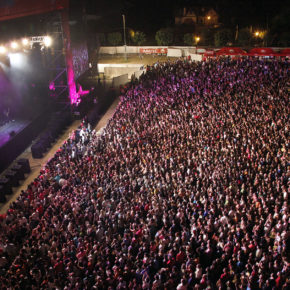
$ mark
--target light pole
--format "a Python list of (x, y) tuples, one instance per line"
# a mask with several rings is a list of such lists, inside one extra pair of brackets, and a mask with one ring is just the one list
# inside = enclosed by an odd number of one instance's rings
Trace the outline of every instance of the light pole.
[(125, 53), (125, 60), (127, 60), (126, 44), (126, 32), (125, 19), (125, 15), (123, 14), (122, 16), (123, 20), (123, 24), (124, 38)]

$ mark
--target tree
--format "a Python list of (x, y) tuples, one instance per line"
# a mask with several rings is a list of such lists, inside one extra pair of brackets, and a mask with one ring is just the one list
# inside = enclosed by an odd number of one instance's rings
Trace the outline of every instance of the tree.
[(108, 36), (108, 40), (109, 44), (114, 45), (112, 46), (116, 46), (121, 43), (122, 39), (122, 36), (120, 32), (115, 32), (113, 33), (109, 33)]
[(99, 44), (103, 46), (106, 44), (106, 40), (105, 35), (104, 33), (97, 33), (96, 37), (97, 37)]
[(184, 36), (183, 41), (184, 39), (184, 44), (188, 45), (189, 46), (193, 46), (195, 45), (195, 41), (194, 34), (192, 33), (186, 33)]
[(232, 33), (230, 29), (222, 29), (218, 31), (217, 31), (214, 36), (215, 46), (217, 46), (218, 47), (227, 45), (228, 43), (232, 41)]
[(203, 27), (205, 28), (201, 28), (199, 33), (201, 40), (201, 44), (204, 45), (208, 45), (212, 46), (214, 42), (214, 33), (213, 29), (207, 28), (209, 27)]
[(144, 33), (140, 31), (135, 31), (137, 32), (132, 33), (131, 38), (133, 43), (138, 45), (139, 46), (145, 42), (146, 41), (146, 37), (145, 33)]
[(289, 47), (290, 45), (290, 32), (288, 31), (284, 31), (286, 32), (282, 32), (279, 36), (279, 38), (277, 42), (278, 45), (284, 47)]
[(271, 41), (270, 45), (286, 46), (290, 45), (289, 35), (290, 27), (290, 8), (284, 7), (272, 20), (271, 22), (270, 29), (267, 36)]
[(239, 30), (238, 34), (238, 38), (237, 40), (239, 45), (245, 46), (249, 46), (251, 43), (252, 35), (249, 28), (244, 28), (240, 30)]
[(160, 30), (156, 32), (155, 39), (158, 45), (164, 45), (166, 46), (172, 43), (173, 41), (173, 34), (171, 30), (167, 29), (160, 29)]

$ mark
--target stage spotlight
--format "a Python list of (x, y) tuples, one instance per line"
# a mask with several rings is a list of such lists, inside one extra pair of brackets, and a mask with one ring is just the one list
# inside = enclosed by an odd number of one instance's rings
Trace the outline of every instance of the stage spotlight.
[(11, 43), (11, 47), (12, 49), (16, 49), (18, 46), (17, 41), (16, 43), (15, 41)]
[(0, 53), (3, 54), (6, 52), (6, 48), (4, 46), (0, 46)]
[(27, 38), (23, 38), (25, 39), (22, 39), (22, 43), (25, 47), (26, 46), (29, 44), (29, 40)]
[(22, 70), (28, 70), (28, 60), (25, 54), (23, 53), (18, 52), (16, 53), (9, 53), (8, 55), (10, 62), (11, 67), (16, 68)]
[(44, 45), (47, 47), (51, 46), (52, 42), (52, 38), (48, 36), (44, 37)]

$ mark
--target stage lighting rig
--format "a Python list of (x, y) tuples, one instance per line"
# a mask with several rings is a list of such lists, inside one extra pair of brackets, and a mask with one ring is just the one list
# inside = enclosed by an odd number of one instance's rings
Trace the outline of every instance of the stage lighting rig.
[(49, 36), (45, 36), (43, 42), (46, 47), (50, 47), (52, 44), (52, 38)]
[(29, 45), (30, 42), (29, 41), (27, 38), (23, 38), (22, 41), (23, 46), (25, 46)]
[(7, 50), (6, 50), (5, 46), (0, 46), (0, 53), (2, 54), (6, 53)]
[(11, 42), (11, 48), (13, 49), (17, 49), (18, 47), (18, 43), (16, 41), (12, 41), (14, 42)]

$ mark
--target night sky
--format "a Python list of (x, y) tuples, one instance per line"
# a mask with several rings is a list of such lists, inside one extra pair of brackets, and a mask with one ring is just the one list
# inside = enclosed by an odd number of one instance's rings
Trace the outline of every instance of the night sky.
[[(174, 14), (177, 9), (187, 6), (206, 6), (213, 7), (219, 15), (219, 21), (226, 27), (234, 29), (238, 23), (240, 28), (249, 26), (265, 28), (272, 25), (273, 20), (282, 19), (279, 24), (281, 28), (289, 32), (290, 10), (289, 0), (194, 0), (177, 0), (173, 1), (167, 0), (88, 0), (84, 1), (76, 0), (71, 0), (71, 19), (77, 14), (81, 14), (85, 10), (87, 14), (94, 15), (96, 19), (89, 23), (91, 31), (108, 33), (118, 31), (122, 32), (122, 14), (126, 15), (126, 27), (130, 29), (143, 31), (147, 34), (153, 34), (161, 28), (169, 27), (174, 24)], [(33, 35), (37, 35), (39, 28), (45, 27), (43, 17), (34, 16), (15, 20), (0, 22), (0, 41), (15, 34), (21, 36), (24, 34)]]
[(165, 0), (113, 0), (105, 1), (87, 0), (87, 11), (100, 17), (98, 30), (105, 30), (116, 29), (122, 25), (122, 14), (126, 15), (126, 25), (134, 30), (142, 30), (146, 32), (153, 32), (161, 28), (174, 24), (174, 13), (176, 9), (186, 6), (209, 6), (214, 8), (220, 16), (220, 22), (229, 27), (234, 27), (238, 24), (241, 26), (246, 26), (255, 25), (266, 26), (267, 22), (270, 24), (272, 18), (282, 12), (289, 11), (289, 1), (283, 0), (220, 0), (177, 0), (173, 1)]

